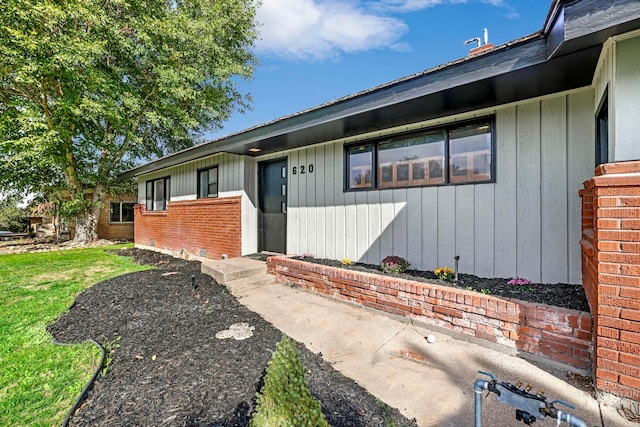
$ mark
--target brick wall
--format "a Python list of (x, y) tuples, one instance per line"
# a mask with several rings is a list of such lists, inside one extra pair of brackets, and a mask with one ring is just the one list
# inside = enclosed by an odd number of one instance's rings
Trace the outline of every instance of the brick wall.
[(582, 238), (583, 282), (594, 317), (594, 343), (595, 349), (594, 371), (597, 390), (640, 401), (640, 161), (634, 161), (602, 165), (596, 169), (596, 176), (584, 184), (585, 188), (579, 192), (582, 197)]
[(303, 288), (331, 297), (405, 317), (536, 354), (580, 368), (590, 367), (592, 348), (592, 319), (590, 313), (509, 299), (504, 299), (471, 291), (449, 287), (319, 265), (285, 257), (269, 257), (268, 262), (268, 272), (275, 274), (279, 282), (295, 284)]
[(101, 210), (98, 223), (98, 229), (97, 231), (99, 238), (113, 240), (134, 240), (134, 226), (133, 222), (125, 223), (110, 223), (110, 202), (115, 201), (121, 201), (137, 203), (137, 197), (132, 195), (127, 196), (115, 197), (105, 197), (104, 206)]
[(179, 252), (183, 250), (193, 255), (213, 259), (220, 259), (224, 253), (228, 258), (241, 256), (241, 197), (230, 197), (228, 198), (215, 198), (190, 201), (170, 202), (166, 211), (146, 211), (144, 205), (136, 205), (134, 222), (135, 232), (135, 243), (140, 245), (154, 247), (165, 250)]

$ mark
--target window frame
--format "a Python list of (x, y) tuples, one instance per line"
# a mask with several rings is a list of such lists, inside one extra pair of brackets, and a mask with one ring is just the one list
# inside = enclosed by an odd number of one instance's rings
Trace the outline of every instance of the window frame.
[[(164, 177), (147, 180), (145, 183), (145, 211), (167, 211), (170, 198), (170, 183), (171, 179), (169, 175)], [(163, 199), (164, 205), (163, 209), (156, 208), (156, 196), (155, 192), (156, 186), (156, 182), (160, 181), (164, 181), (163, 185), (164, 191)]]
[[(412, 188), (484, 184), (496, 182), (496, 127), (495, 116), (488, 116), (480, 118), (472, 119), (423, 129), (416, 131), (405, 132), (344, 145), (344, 173), (343, 192), (350, 192)], [(444, 134), (443, 172), (443, 182), (439, 183), (419, 185), (391, 186), (381, 186), (380, 182), (379, 147), (383, 143), (431, 134), (440, 132)], [(451, 181), (450, 170), (451, 159), (450, 154), (450, 133), (455, 130), (470, 126), (488, 124), (490, 128), (490, 164), (489, 169), (490, 179), (486, 180), (455, 182)], [(368, 187), (351, 187), (350, 182), (351, 173), (350, 166), (349, 151), (356, 147), (363, 147), (372, 145), (372, 184)], [(429, 173), (429, 168), (424, 172)]]
[[(220, 188), (220, 174), (219, 165), (214, 165), (204, 168), (198, 169), (196, 174), (197, 184), (197, 199), (213, 198), (217, 198), (219, 196)], [(207, 183), (208, 181), (207, 187), (211, 184), (209, 181), (209, 172), (214, 169), (216, 170), (216, 193), (212, 195), (212, 194), (208, 193), (208, 188), (207, 189), (207, 195), (203, 196), (201, 193), (202, 188), (201, 187), (201, 175), (203, 172), (207, 172)]]
[[(137, 203), (134, 201), (115, 201), (111, 200), (109, 207), (110, 208), (109, 215), (109, 224), (130, 224), (134, 222), (134, 218), (129, 221), (122, 221), (123, 215), (122, 216), (123, 209), (123, 205), (128, 204), (132, 205), (132, 212), (134, 207)], [(119, 217), (119, 221), (114, 221), (112, 217), (112, 209), (114, 205), (118, 206)]]

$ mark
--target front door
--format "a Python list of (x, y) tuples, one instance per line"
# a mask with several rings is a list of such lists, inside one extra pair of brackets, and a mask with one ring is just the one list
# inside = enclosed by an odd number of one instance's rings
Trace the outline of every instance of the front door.
[(258, 219), (259, 227), (259, 250), (264, 251), (280, 253), (286, 253), (287, 194), (287, 158), (274, 161), (264, 162), (259, 164), (259, 215)]

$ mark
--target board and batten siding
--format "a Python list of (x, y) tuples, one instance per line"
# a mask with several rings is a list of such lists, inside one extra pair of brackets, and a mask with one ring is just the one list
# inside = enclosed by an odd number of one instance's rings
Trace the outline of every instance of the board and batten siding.
[[(459, 255), (459, 271), (486, 277), (522, 277), (542, 283), (581, 283), (580, 241), (581, 223), (579, 190), (583, 182), (594, 174), (594, 89), (589, 89), (496, 109), (496, 183), (344, 192), (344, 145), (340, 143), (323, 144), (288, 152), (289, 186), (287, 236), (287, 251), (293, 254), (309, 253), (321, 258), (344, 259), (377, 264), (387, 255), (396, 255), (407, 259), (414, 268), (430, 270), (443, 266), (454, 267), (454, 256)], [(313, 173), (299, 174), (301, 165), (307, 170), (313, 164)], [(265, 160), (284, 156), (280, 154), (259, 158)], [(298, 174), (290, 173), (296, 166)]]
[(158, 171), (138, 177), (138, 195), (139, 203), (144, 204), (146, 196), (146, 181), (166, 177), (171, 177), (169, 202), (192, 200), (197, 200), (197, 170), (218, 166), (218, 178), (219, 184), (218, 197), (242, 196), (242, 255), (257, 252), (257, 172), (255, 159), (227, 153), (222, 153), (216, 155), (205, 157), (197, 160)]

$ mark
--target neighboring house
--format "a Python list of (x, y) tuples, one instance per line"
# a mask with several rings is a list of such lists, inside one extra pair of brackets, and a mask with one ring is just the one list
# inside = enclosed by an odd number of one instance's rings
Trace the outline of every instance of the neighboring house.
[[(640, 69), (637, 60), (640, 55), (640, 5), (637, 1), (555, 1), (542, 31), (471, 56), (159, 159), (125, 173), (138, 179), (140, 209), (136, 218), (136, 244), (171, 251), (184, 251), (209, 258), (244, 255), (260, 251), (303, 254), (335, 259), (347, 258), (375, 264), (389, 254), (404, 257), (416, 268), (429, 269), (452, 264), (459, 255), (459, 271), (487, 277), (524, 277), (537, 282), (581, 283), (581, 223), (579, 190), (600, 162), (640, 158), (636, 134), (640, 104)], [(596, 116), (601, 123), (609, 119), (596, 136)]]
[[(137, 203), (137, 196), (131, 194), (116, 196), (105, 195), (104, 205), (100, 212), (97, 234), (100, 239), (115, 240), (134, 240), (134, 208)], [(52, 207), (50, 204), (46, 203), (37, 206), (34, 210), (31, 223), (31, 227), (36, 237), (42, 237), (53, 236), (57, 234), (59, 238), (66, 239), (73, 239), (75, 231), (74, 224), (67, 224), (51, 215)]]
[(124, 173), (123, 177), (137, 177), (139, 202), (135, 209), (135, 243), (139, 247), (216, 259), (266, 251), (377, 263), (387, 255), (400, 255), (420, 270), (452, 265), (459, 255), (459, 271), (486, 277), (522, 277), (542, 283), (584, 283), (594, 318), (594, 367), (597, 388), (640, 400), (640, 304), (640, 161), (640, 99), (640, 3), (636, 0), (555, 0), (541, 31), (500, 46), (485, 45), (462, 59), (158, 159)]

